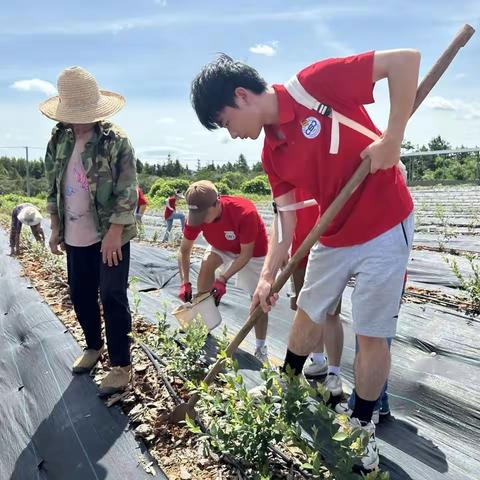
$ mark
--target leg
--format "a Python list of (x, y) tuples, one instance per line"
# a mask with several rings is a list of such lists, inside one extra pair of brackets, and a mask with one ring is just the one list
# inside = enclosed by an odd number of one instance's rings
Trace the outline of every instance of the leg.
[(268, 314), (265, 314), (260, 317), (256, 323), (254, 328), (255, 330), (255, 335), (257, 340), (261, 340), (265, 341), (267, 333), (268, 325)]
[(171, 217), (172, 219), (176, 219), (180, 221), (181, 225), (182, 233), (184, 228), (185, 222), (185, 216), (183, 213), (179, 212), (174, 212)]
[(130, 257), (130, 243), (126, 243), (122, 248), (122, 260), (119, 265), (110, 267), (102, 262), (100, 268), (100, 294), (104, 312), (107, 341), (108, 349), (111, 365), (123, 367), (130, 364), (130, 340), (129, 335), (132, 323), (127, 294)]
[(317, 339), (315, 334), (318, 334), (319, 326), (311, 320), (307, 313), (298, 307), (289, 336), (288, 343), (288, 349), (296, 355), (304, 356), (308, 356), (317, 343)]
[(327, 353), (329, 366), (340, 367), (340, 363), (343, 351), (344, 338), (342, 321), (341, 323), (339, 312), (334, 315), (327, 315), (324, 330), (324, 340)]
[(355, 374), (356, 394), (363, 399), (376, 402), (380, 395), (387, 379), (390, 368), (390, 353), (388, 348), (388, 344), (385, 338), (362, 336), (358, 335), (359, 351), (355, 360)]
[(101, 322), (99, 305), (98, 300), (98, 294), (101, 256), (100, 251), (100, 243), (87, 247), (78, 247), (66, 246), (67, 258), (67, 269), (71, 300), (78, 320), (82, 328), (85, 338), (87, 349), (98, 350), (103, 346), (103, 342), (101, 334)]
[[(335, 314), (339, 303), (339, 299), (351, 274), (350, 269), (350, 260), (344, 249), (327, 248), (317, 242), (310, 254), (305, 275), (305, 281), (298, 299), (298, 309), (289, 338), (289, 351), (296, 355), (304, 356), (318, 348), (319, 340), (319, 333), (325, 335), (325, 327), (327, 316)], [(305, 352), (305, 348), (310, 349)]]
[(162, 242), (167, 242), (169, 237), (169, 234), (172, 228), (173, 224), (173, 219), (171, 215), (166, 221), (166, 230)]
[(213, 284), (215, 280), (215, 272), (223, 263), (222, 258), (217, 254), (207, 249), (203, 258), (199, 274), (197, 281), (197, 294), (203, 293), (211, 291)]
[(401, 224), (359, 247), (359, 261), (356, 267), (356, 283), (352, 299), (352, 308), (354, 328), (357, 336), (359, 350), (355, 359), (356, 396), (353, 416), (364, 422), (370, 422), (376, 403), (383, 390), (389, 374), (391, 358), (387, 339), (395, 335), (406, 267), (410, 251), (409, 239), (413, 237), (413, 215)]

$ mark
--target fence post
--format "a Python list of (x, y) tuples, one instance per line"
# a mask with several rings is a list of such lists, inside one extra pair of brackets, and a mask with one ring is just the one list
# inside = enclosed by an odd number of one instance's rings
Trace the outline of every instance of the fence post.
[(29, 147), (27, 146), (25, 146), (26, 156), (26, 182), (27, 196), (30, 197), (30, 184), (29, 165)]

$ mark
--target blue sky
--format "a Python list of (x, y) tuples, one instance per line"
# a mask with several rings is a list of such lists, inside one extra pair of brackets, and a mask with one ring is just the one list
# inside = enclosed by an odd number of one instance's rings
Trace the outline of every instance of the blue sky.
[[(468, 22), (476, 28), (480, 25), (480, 1), (351, 1), (273, 0), (228, 2), (224, 1), (141, 0), (131, 1), (106, 0), (74, 2), (17, 0), (2, 4), (0, 38), (0, 146), (30, 145), (43, 147), (47, 143), (53, 123), (38, 112), (37, 105), (54, 92), (59, 71), (68, 66), (79, 65), (91, 71), (102, 88), (117, 91), (127, 98), (127, 106), (113, 120), (128, 132), (140, 159), (148, 161), (163, 161), (168, 153), (193, 167), (198, 157), (204, 164), (210, 160), (221, 162), (234, 160), (243, 152), (250, 162), (259, 161), (263, 138), (254, 141), (231, 140), (225, 131), (207, 132), (198, 122), (189, 102), (189, 84), (202, 65), (214, 58), (216, 52), (224, 52), (251, 64), (271, 83), (282, 83), (303, 67), (325, 57), (342, 56), (367, 50), (412, 47), (422, 51), (421, 77), (427, 72), (462, 25)], [(454, 145), (480, 146), (480, 33), (477, 33), (462, 51), (408, 126), (406, 138), (416, 143), (425, 143), (439, 133)], [(380, 128), (385, 127), (388, 116), (388, 91), (385, 82), (380, 82), (375, 89), (376, 104), (368, 109)], [(0, 154), (21, 154), (21, 150), (0, 149)], [(41, 150), (33, 150), (33, 156), (41, 156)]]

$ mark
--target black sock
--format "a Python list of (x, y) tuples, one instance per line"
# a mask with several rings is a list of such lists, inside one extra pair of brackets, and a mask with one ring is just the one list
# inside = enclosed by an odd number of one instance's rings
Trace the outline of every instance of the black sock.
[(356, 391), (355, 398), (355, 405), (352, 413), (352, 417), (357, 418), (363, 423), (367, 423), (371, 421), (374, 408), (377, 402), (376, 400), (372, 401), (366, 400), (361, 398)]
[(309, 355), (302, 356), (304, 355), (297, 355), (292, 352), (288, 349), (287, 350), (283, 367), (281, 369), (282, 372), (286, 373), (287, 366), (289, 365), (294, 375), (299, 375), (302, 371), (305, 363)]

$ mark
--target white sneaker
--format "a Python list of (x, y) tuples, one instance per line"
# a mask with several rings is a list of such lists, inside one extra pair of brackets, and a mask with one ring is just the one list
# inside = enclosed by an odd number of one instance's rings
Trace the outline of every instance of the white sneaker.
[(342, 387), (342, 381), (340, 377), (340, 376), (333, 374), (328, 374), (326, 378), (323, 383), (326, 389), (329, 390), (332, 396), (337, 396), (341, 395), (343, 390)]
[(375, 425), (371, 422), (367, 423), (366, 425), (362, 425), (359, 419), (355, 418), (350, 418), (349, 423), (350, 428), (360, 428), (369, 438), (367, 446), (363, 456), (361, 457), (361, 461), (363, 469), (369, 471), (373, 470), (378, 468), (379, 462), (379, 451), (376, 443), (375, 432)]
[(363, 426), (358, 418), (349, 418), (346, 424), (342, 419), (337, 418), (332, 422), (340, 425), (339, 431), (345, 431), (349, 434), (354, 430), (360, 430), (362, 436), (365, 435), (368, 439), (368, 443), (361, 457), (360, 458), (362, 471), (370, 471), (378, 468), (379, 462), (379, 451), (376, 443), (375, 432), (375, 425), (371, 422), (370, 422)]
[(326, 359), (321, 363), (313, 361), (311, 358), (311, 362), (306, 366), (305, 366), (303, 371), (306, 378), (314, 378), (326, 375), (328, 371), (328, 365)]
[[(351, 408), (349, 407), (348, 402), (340, 402), (342, 403), (338, 403), (335, 407), (335, 412), (341, 414), (347, 415), (350, 418), (353, 412)], [(380, 416), (380, 411), (378, 410), (374, 410), (372, 416), (372, 421), (376, 426), (379, 422)]]
[(268, 352), (267, 345), (263, 345), (262, 347), (257, 347), (255, 350), (254, 356), (263, 364), (267, 364), (268, 367), (270, 365), (268, 356)]
[[(265, 383), (252, 388), (248, 392), (254, 400), (256, 399), (260, 399), (266, 395), (266, 390)], [(288, 388), (287, 381), (284, 377), (280, 376), (278, 380), (280, 387), (280, 392), (281, 396)], [(304, 375), (300, 373), (299, 377), (305, 379)], [(280, 397), (274, 401), (281, 401)]]

